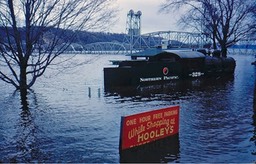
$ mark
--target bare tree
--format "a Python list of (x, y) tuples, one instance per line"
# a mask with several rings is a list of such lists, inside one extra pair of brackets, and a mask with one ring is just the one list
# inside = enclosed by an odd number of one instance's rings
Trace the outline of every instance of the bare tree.
[[(31, 88), (38, 78), (43, 75), (47, 68), (53, 61), (55, 59), (60, 56), (63, 52), (72, 42), (75, 38), (75, 34), (76, 30), (104, 29), (115, 16), (115, 9), (111, 7), (114, 0), (0, 0), (0, 26), (1, 30), (0, 51), (0, 79), (12, 85), (17, 89), (27, 92), (27, 89)], [(72, 30), (74, 33), (64, 33), (68, 30)]]
[(193, 28), (194, 29), (205, 34), (208, 33), (213, 43), (214, 48), (217, 48), (217, 44), (219, 44), (222, 52), (222, 56), (226, 57), (227, 53), (227, 48), (233, 45), (240, 40), (243, 39), (255, 29), (255, 22), (251, 21), (254, 14), (255, 14), (256, 2), (255, 0), (166, 0), (166, 2), (161, 6), (161, 10), (169, 12), (172, 9), (179, 9), (183, 8), (187, 11), (182, 15), (181, 20), (182, 23)]

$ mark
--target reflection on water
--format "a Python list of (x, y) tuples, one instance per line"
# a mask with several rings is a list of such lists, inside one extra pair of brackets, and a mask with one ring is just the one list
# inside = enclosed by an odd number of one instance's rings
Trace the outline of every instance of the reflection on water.
[(180, 97), (187, 95), (190, 92), (207, 91), (208, 89), (212, 89), (212, 86), (219, 87), (217, 86), (223, 87), (232, 83), (234, 79), (234, 75), (229, 75), (231, 76), (222, 77), (216, 76), (218, 77), (206, 78), (195, 79), (177, 80), (166, 83), (160, 84), (154, 84), (142, 86), (119, 87), (104, 90), (106, 91), (105, 92), (106, 96), (116, 95), (115, 94), (126, 97), (136, 96), (149, 97), (154, 97), (154, 96), (160, 99), (163, 97), (159, 97), (155, 96), (158, 95), (162, 94), (166, 96), (167, 95), (171, 96), (173, 101), (175, 98), (180, 99)]
[(179, 156), (179, 147), (180, 149), (179, 142), (179, 138), (178, 134), (173, 136), (169, 137), (144, 145), (130, 149), (126, 150), (120, 152), (120, 162), (123, 163), (128, 163), (126, 162), (133, 163), (150, 163), (169, 162), (174, 162), (174, 161), (178, 162)]
[[(87, 162), (92, 163), (116, 163), (126, 161), (131, 154), (135, 162), (247, 162), (256, 162), (256, 151), (255, 146), (256, 142), (255, 107), (255, 67), (249, 64), (255, 59), (250, 56), (234, 56), (237, 62), (236, 72), (233, 78), (222, 78), (218, 77), (207, 79), (199, 79), (152, 85), (129, 88), (119, 88), (115, 90), (104, 90), (103, 81), (103, 67), (110, 66), (108, 60), (124, 59), (124, 56), (108, 56), (78, 55), (72, 62), (84, 62), (88, 64), (60, 72), (60, 66), (53, 66), (38, 83), (34, 86), (33, 91), (29, 91), (26, 101), (21, 104), (19, 92), (13, 93), (15, 89), (4, 83), (0, 82), (0, 162), (38, 162), (83, 163)], [(175, 144), (166, 142), (159, 143), (160, 149), (158, 146), (135, 150), (136, 154), (132, 153), (119, 155), (119, 141), (121, 116), (129, 115), (170, 106), (180, 104), (180, 130), (178, 139)], [(88, 87), (92, 89), (89, 97)]]
[[(28, 98), (27, 96), (29, 96), (30, 103), (36, 105), (36, 96), (33, 91), (34, 90), (30, 90), (29, 95), (20, 94), (22, 95), (20, 101), (21, 102), (21, 106), (20, 110), (15, 112), (20, 112), (19, 117), (17, 120), (17, 124), (15, 126), (17, 131), (13, 133), (12, 150), (16, 152), (12, 154), (10, 154), (9, 159), (4, 159), (7, 157), (5, 157), (1, 160), (6, 160), (13, 163), (20, 162), (34, 162), (43, 161), (47, 159), (47, 155), (43, 153), (40, 149), (40, 145), (42, 141), (37, 134), (40, 133), (39, 128), (36, 124), (35, 118), (34, 109), (30, 107), (30, 105), (27, 99)], [(14, 98), (15, 98), (19, 97), (19, 93), (16, 90), (12, 96)]]

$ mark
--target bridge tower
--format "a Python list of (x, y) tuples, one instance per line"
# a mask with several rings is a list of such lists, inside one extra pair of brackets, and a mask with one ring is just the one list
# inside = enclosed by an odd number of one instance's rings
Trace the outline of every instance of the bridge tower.
[(126, 32), (127, 36), (125, 38), (125, 42), (129, 44), (130, 45), (130, 49), (131, 53), (134, 47), (139, 48), (141, 47), (141, 18), (142, 12), (140, 11), (135, 12), (131, 9), (128, 13), (127, 15), (126, 28)]
[(143, 12), (139, 11), (136, 13), (132, 10), (130, 10), (127, 15), (126, 30), (126, 31), (129, 36), (140, 36), (141, 34), (141, 17), (142, 13)]

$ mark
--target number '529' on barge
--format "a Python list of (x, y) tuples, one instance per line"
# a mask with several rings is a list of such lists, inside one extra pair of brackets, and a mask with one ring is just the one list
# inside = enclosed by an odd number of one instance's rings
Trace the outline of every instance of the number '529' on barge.
[[(166, 82), (174, 80), (189, 78), (194, 78), (214, 76), (222, 76), (233, 75), (235, 68), (236, 64), (235, 60), (231, 57), (220, 57), (220, 51), (213, 52), (211, 56), (204, 51), (200, 50), (196, 51), (188, 50), (170, 50), (154, 49), (150, 49), (143, 52), (135, 53), (131, 55), (132, 60), (126, 60), (118, 62), (118, 67), (112, 67), (104, 68), (104, 83), (105, 87), (131, 86), (142, 85), (154, 82)], [(144, 59), (137, 59), (142, 57)]]

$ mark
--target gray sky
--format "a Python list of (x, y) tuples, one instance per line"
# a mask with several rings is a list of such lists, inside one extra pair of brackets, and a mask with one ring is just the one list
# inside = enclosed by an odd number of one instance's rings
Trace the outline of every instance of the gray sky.
[(159, 13), (160, 4), (166, 0), (117, 0), (117, 4), (116, 4), (120, 11), (119, 12), (118, 18), (119, 18), (118, 22), (113, 26), (111, 32), (120, 33), (125, 33), (127, 16), (127, 13), (132, 9), (136, 12), (140, 10), (142, 12), (141, 21), (141, 30), (142, 34), (151, 32), (160, 31), (177, 30), (176, 23), (178, 18), (177, 18), (175, 14), (169, 14)]

